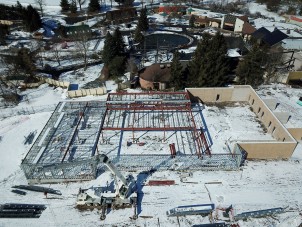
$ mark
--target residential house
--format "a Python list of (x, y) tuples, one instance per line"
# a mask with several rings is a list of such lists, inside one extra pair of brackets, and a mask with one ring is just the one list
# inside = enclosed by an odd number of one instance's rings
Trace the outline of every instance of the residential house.
[(287, 35), (279, 30), (280, 29), (274, 28), (276, 29), (272, 32), (263, 27), (260, 28), (250, 35), (255, 39), (256, 39), (259, 44), (267, 45), (271, 47), (276, 46), (279, 44), (281, 45), (281, 41), (287, 38), (289, 36)]
[(65, 26), (64, 28), (64, 32), (67, 37), (76, 37), (80, 35), (90, 35), (92, 31), (91, 32), (91, 28), (88, 25), (84, 24), (76, 26)]
[(222, 19), (221, 28), (227, 30), (234, 31), (237, 17), (233, 15), (229, 14), (225, 15)]
[(201, 17), (196, 17), (194, 22), (194, 26), (197, 27), (208, 27), (209, 25), (209, 18), (208, 18), (205, 16), (199, 16)]
[(213, 18), (209, 18), (206, 16), (198, 16), (200, 17), (195, 16), (196, 18), (194, 22), (194, 26), (197, 27), (216, 27), (216, 28), (220, 27), (221, 21), (221, 20)]
[(153, 90), (162, 90), (166, 89), (166, 85), (169, 81), (171, 76), (171, 71), (170, 64), (164, 64), (156, 63), (144, 68), (139, 71), (139, 77), (140, 77), (139, 81), (142, 89)]
[(209, 26), (215, 28), (220, 28), (221, 24), (221, 20), (219, 19), (213, 18), (209, 18)]
[(177, 13), (183, 15), (185, 15), (187, 13), (187, 9), (188, 7), (184, 5), (177, 5), (169, 3), (162, 3), (159, 5), (158, 12), (160, 13), (164, 13), (169, 15), (169, 14), (173, 13)]
[(117, 24), (126, 23), (134, 20), (137, 19), (137, 12), (135, 8), (124, 8), (122, 9), (110, 11), (107, 11), (106, 14), (106, 21), (111, 23), (113, 24)]
[(241, 32), (244, 39), (245, 40), (250, 40), (251, 36), (257, 29), (249, 23), (247, 22), (246, 21), (243, 25), (242, 32)]
[(221, 28), (227, 30), (237, 33), (243, 33), (243, 31), (245, 31), (244, 33), (245, 35), (247, 31), (248, 33), (249, 34), (252, 29), (247, 16), (237, 16), (229, 14), (228, 14), (224, 16), (221, 23)]
[(287, 50), (293, 50), (302, 51), (302, 39), (300, 38), (288, 38), (283, 40), (281, 45), (282, 45), (283, 48)]

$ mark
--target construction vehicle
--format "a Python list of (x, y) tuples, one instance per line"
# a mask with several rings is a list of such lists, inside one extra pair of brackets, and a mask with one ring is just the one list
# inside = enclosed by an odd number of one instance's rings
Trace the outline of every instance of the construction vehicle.
[[(78, 208), (94, 207), (101, 208), (101, 215), (100, 217), (103, 221), (106, 217), (106, 211), (108, 207), (114, 209), (129, 207), (133, 206), (136, 207), (137, 198), (136, 192), (136, 182), (130, 173), (126, 178), (117, 169), (110, 160), (104, 153), (99, 156), (99, 161), (103, 163), (110, 170), (114, 177), (115, 187), (115, 191), (101, 190), (96, 190), (99, 188), (80, 189), (77, 198), (77, 204), (76, 202)], [(136, 212), (136, 208), (135, 209), (133, 219), (137, 218)]]

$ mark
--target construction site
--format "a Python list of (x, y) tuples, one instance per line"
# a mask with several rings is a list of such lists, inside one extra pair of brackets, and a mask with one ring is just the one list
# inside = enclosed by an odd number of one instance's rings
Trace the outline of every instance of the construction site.
[(63, 182), (94, 179), (105, 168), (98, 158), (99, 154), (106, 154), (113, 162), (119, 170), (166, 170), (170, 169), (185, 170), (237, 170), (242, 162), (242, 153), (239, 147), (232, 153), (215, 152), (211, 150), (213, 142), (208, 130), (207, 125), (202, 113), (204, 106), (200, 103), (192, 103), (188, 92), (143, 92), (141, 93), (109, 93), (106, 101), (60, 102), (23, 161), (21, 165), (26, 177), (30, 183), (44, 183)]
[[(2, 188), (13, 193), (3, 193), (5, 204), (0, 206), (0, 216), (10, 225), (19, 225), (22, 221), (20, 217), (35, 218), (27, 223), (55, 226), (71, 225), (80, 226), (95, 226), (101, 223), (105, 226), (202, 226), (210, 223), (214, 226), (249, 226), (261, 220), (259, 226), (265, 226), (269, 223), (278, 223), (276, 217), (287, 226), (298, 226), (301, 194), (299, 175), (301, 169), (299, 152), (300, 148), (301, 128), (293, 128), (289, 123), (297, 121), (296, 114), (291, 114), (290, 120), (287, 113), (282, 112), (282, 99), (265, 96), (266, 90), (262, 91), (262, 98), (249, 86), (235, 86), (220, 88), (188, 88), (182, 92), (146, 92), (135, 90), (124, 92), (111, 92), (103, 96), (59, 102), (53, 112), (31, 114), (27, 118), (19, 116), (3, 121), (3, 130), (7, 130), (2, 146), (8, 150), (12, 144), (4, 141), (19, 141), (19, 145), (9, 155), (15, 155), (14, 160), (22, 160), (21, 164), (11, 165), (5, 168), (18, 168), (16, 174), (12, 174), (1, 182)], [(20, 198), (23, 204), (15, 204)], [(288, 186), (293, 193), (288, 194)], [(293, 100), (292, 106), (297, 105)], [(36, 207), (31, 206), (34, 201)]]

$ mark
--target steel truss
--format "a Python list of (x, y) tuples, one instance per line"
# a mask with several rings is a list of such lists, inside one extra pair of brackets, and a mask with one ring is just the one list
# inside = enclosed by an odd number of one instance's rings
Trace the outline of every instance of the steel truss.
[(204, 130), (198, 131), (192, 111), (192, 105), (189, 96), (187, 92), (150, 92), (146, 93), (109, 93), (106, 104), (107, 108), (107, 114), (104, 121), (103, 130), (141, 131), (167, 131), (192, 131), (194, 140), (196, 142), (197, 148), (196, 154), (201, 158), (201, 154), (211, 155), (210, 147), (203, 131)]
[[(173, 169), (185, 170), (189, 169), (204, 170), (233, 170), (238, 169), (241, 161), (241, 155), (239, 149), (235, 150), (236, 154), (211, 154), (210, 148), (212, 142), (202, 115), (199, 104), (192, 105), (187, 92), (150, 92), (146, 93), (109, 93), (107, 101), (71, 102), (63, 102), (59, 103), (28, 153), (22, 161), (21, 166), (29, 183), (48, 183), (94, 179), (99, 171), (103, 169), (103, 165), (98, 160), (98, 153), (107, 153), (120, 170), (147, 170), (156, 169), (160, 170)], [(144, 155), (139, 154), (135, 155), (121, 154), (120, 152), (123, 135), (127, 131), (131, 131), (135, 140), (135, 132), (156, 131), (163, 132), (164, 141), (174, 134), (181, 138), (185, 137), (187, 141), (187, 147), (190, 152), (178, 153), (174, 152), (173, 155), (169, 155), (169, 146), (167, 145), (167, 155), (152, 154)], [(182, 144), (182, 149), (186, 148)]]

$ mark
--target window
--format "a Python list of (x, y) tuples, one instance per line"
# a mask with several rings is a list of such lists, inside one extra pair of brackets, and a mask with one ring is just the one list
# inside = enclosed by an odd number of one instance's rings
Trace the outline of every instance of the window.
[(261, 119), (264, 115), (264, 112), (262, 112), (261, 117)]
[(252, 105), (254, 105), (254, 98), (252, 101)]
[(273, 126), (272, 134), (273, 134), (276, 128), (274, 127)]
[(270, 120), (268, 127), (268, 129), (271, 125), (271, 122)]
[(283, 138), (283, 143), (285, 140), (285, 138)]
[(218, 101), (220, 97), (219, 93), (218, 95), (217, 93), (216, 100), (217, 101)]
[(258, 112), (259, 114), (261, 110), (261, 107), (259, 107)]

